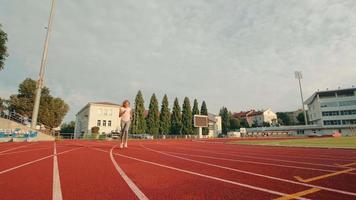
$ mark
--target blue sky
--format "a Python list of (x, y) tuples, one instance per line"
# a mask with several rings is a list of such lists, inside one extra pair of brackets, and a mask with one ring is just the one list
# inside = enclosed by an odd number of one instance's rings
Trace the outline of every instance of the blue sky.
[[(65, 120), (74, 119), (75, 113), (89, 101), (105, 101), (120, 102), (126, 98), (132, 100), (139, 89), (142, 90), (147, 104), (151, 94), (155, 92), (160, 100), (165, 92), (172, 100), (177, 96), (182, 104), (184, 96), (206, 101), (210, 112), (217, 112), (221, 106), (226, 106), (233, 111), (268, 108), (278, 111), (296, 110), (300, 104), (297, 82), (294, 78), (294, 70), (302, 70), (304, 74), (303, 84), (306, 98), (318, 89), (356, 86), (356, 1), (352, 0), (247, 0), (180, 0), (151, 0), (147, 1), (115, 0), (98, 1), (94, 0), (58, 0), (54, 20), (53, 35), (50, 43), (46, 77), (46, 84), (54, 95), (60, 96), (69, 103), (71, 110)], [(50, 0), (0, 0), (0, 21), (9, 38), (8, 45), (10, 55), (6, 62), (5, 70), (0, 72), (0, 97), (6, 97), (16, 92), (18, 84), (27, 77), (37, 79), (50, 5)]]

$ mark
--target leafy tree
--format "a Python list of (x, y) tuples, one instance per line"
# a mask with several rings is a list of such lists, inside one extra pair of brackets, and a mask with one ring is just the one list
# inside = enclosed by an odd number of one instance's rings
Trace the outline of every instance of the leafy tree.
[(232, 130), (236, 131), (237, 130), (241, 128), (240, 120), (239, 118), (231, 117), (230, 118), (230, 125), (229, 129)]
[(71, 121), (68, 123), (63, 123), (61, 126), (61, 131), (59, 132), (64, 133), (74, 133), (75, 125), (75, 121)]
[(39, 110), (39, 122), (43, 124), (51, 129), (58, 127), (62, 122), (66, 113), (69, 111), (69, 106), (61, 99), (59, 98), (47, 97), (43, 99), (41, 99), (43, 107)]
[[(38, 122), (42, 124), (51, 129), (59, 126), (62, 122), (69, 109), (69, 107), (62, 99), (54, 97), (50, 95), (50, 91), (46, 86), (42, 90), (42, 96), (41, 94), (39, 113), (38, 118)], [(29, 78), (27, 78), (19, 85), (18, 94), (10, 96), (9, 109), (27, 117), (31, 117), (33, 109), (35, 96), (36, 86), (36, 81)]]
[[(305, 123), (304, 113), (302, 112), (298, 114), (297, 119), (299, 123), (299, 124), (304, 125)], [(308, 117), (307, 115), (307, 119), (308, 121)]]
[[(200, 113), (202, 115), (208, 116), (208, 111), (207, 106), (205, 101), (203, 101), (201, 106)], [(208, 127), (204, 127), (203, 129), (202, 127), (202, 134), (204, 135), (208, 135), (209, 131), (209, 128)]]
[(222, 107), (220, 110), (219, 115), (221, 116), (222, 122), (222, 132), (223, 134), (227, 134), (228, 130), (229, 132), (230, 122), (230, 117), (228, 109), (226, 107)]
[[(19, 85), (18, 94), (10, 96), (10, 104), (9, 108), (11, 111), (15, 111), (20, 114), (26, 116), (31, 117), (32, 115), (35, 97), (36, 87), (36, 81), (32, 79), (28, 78), (27, 78)], [(44, 87), (41, 94), (40, 109), (44, 106), (45, 101), (43, 100), (50, 98), (51, 98), (49, 89), (46, 87)], [(41, 117), (42, 116), (37, 117), (40, 119)]]
[(0, 112), (4, 110), (4, 101), (0, 96)]
[(133, 121), (132, 132), (134, 134), (144, 134), (146, 131), (146, 123), (144, 113), (145, 109), (144, 104), (144, 100), (142, 94), (143, 93), (139, 90), (136, 96), (135, 101), (135, 105)]
[(272, 125), (268, 122), (263, 122), (263, 127), (270, 127)]
[(277, 113), (277, 118), (281, 120), (279, 121), (283, 124), (281, 125), (288, 125), (286, 126), (291, 125), (293, 124), (292, 121), (287, 113), (283, 112), (277, 112), (276, 115)]
[(4, 69), (4, 65), (6, 57), (8, 56), (6, 43), (8, 38), (7, 39), (7, 34), (2, 30), (2, 26), (0, 23), (0, 71)]
[(198, 103), (197, 99), (194, 99), (194, 103), (192, 111), (193, 120), (192, 118), (193, 129), (193, 133), (196, 135), (200, 134), (199, 133), (199, 128), (194, 127), (194, 115), (198, 115), (200, 114), (199, 109)]
[(148, 114), (147, 119), (147, 129), (148, 133), (154, 135), (156, 138), (159, 132), (159, 122), (160, 124), (159, 113), (158, 102), (156, 97), (154, 93), (151, 97), (150, 102)]
[(172, 111), (171, 122), (171, 133), (174, 134), (181, 134), (182, 128), (182, 118), (181, 109), (177, 98), (175, 98)]
[(168, 134), (170, 131), (171, 122), (170, 121), (170, 115), (169, 104), (167, 95), (164, 95), (162, 102), (160, 116), (160, 134), (165, 135), (163, 134)]
[(187, 135), (189, 135), (193, 133), (193, 129), (192, 122), (193, 118), (192, 115), (192, 111), (189, 98), (185, 96), (182, 108), (182, 134)]
[(246, 119), (240, 119), (240, 122), (241, 128), (249, 128), (250, 127)]

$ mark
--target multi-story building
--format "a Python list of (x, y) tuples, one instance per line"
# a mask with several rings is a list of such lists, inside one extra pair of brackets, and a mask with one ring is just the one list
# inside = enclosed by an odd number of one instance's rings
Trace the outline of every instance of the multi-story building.
[(234, 116), (242, 119), (245, 119), (249, 125), (250, 126), (256, 125), (257, 126), (263, 126), (264, 123), (275, 124), (277, 123), (277, 115), (269, 108), (270, 109), (260, 110), (261, 111), (252, 110), (245, 112), (235, 113)]
[(83, 108), (77, 113), (76, 118), (75, 130), (74, 137), (77, 138), (87, 134), (91, 135), (91, 127), (99, 127), (99, 133), (109, 133), (113, 131), (117, 131), (120, 130), (120, 120), (119, 115), (120, 105), (114, 103), (104, 102), (90, 102)]
[(308, 106), (309, 124), (314, 124), (323, 126), (338, 125), (356, 125), (356, 88), (350, 88), (346, 89), (342, 89), (321, 91), (316, 92), (304, 102)]

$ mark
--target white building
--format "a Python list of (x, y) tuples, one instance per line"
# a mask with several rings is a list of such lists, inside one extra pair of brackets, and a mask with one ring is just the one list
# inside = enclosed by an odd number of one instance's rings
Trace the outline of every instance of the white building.
[(120, 120), (119, 115), (120, 105), (114, 103), (104, 102), (90, 102), (76, 114), (76, 121), (74, 135), (75, 138), (88, 134), (91, 135), (91, 128), (96, 126), (100, 128), (98, 133), (109, 133), (113, 131), (117, 131), (120, 130)]
[(256, 110), (252, 110), (245, 112), (235, 113), (234, 116), (242, 119), (246, 119), (246, 120), (250, 127), (251, 126), (255, 125), (258, 126), (263, 126), (263, 123), (276, 124), (277, 122), (277, 116), (269, 107), (269, 109), (257, 111)]
[(308, 107), (309, 124), (315, 124), (323, 126), (334, 125), (356, 125), (356, 88), (351, 88), (347, 89), (330, 90), (322, 91), (317, 91), (310, 97), (304, 102)]
[(209, 131), (208, 136), (209, 138), (216, 137), (222, 132), (222, 121), (221, 116), (216, 115), (209, 113), (208, 115), (208, 119)]

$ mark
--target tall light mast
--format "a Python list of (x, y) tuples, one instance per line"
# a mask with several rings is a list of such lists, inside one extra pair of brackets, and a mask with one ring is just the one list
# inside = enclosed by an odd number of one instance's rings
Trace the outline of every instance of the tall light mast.
[(52, 0), (50, 13), (48, 23), (46, 36), (44, 44), (44, 46), (41, 63), (39, 75), (39, 78), (37, 82), (36, 89), (36, 93), (34, 105), (31, 122), (31, 128), (35, 129), (36, 128), (38, 115), (39, 107), (41, 96), (41, 94), (44, 83), (45, 70), (46, 66), (47, 56), (49, 41), (52, 29), (52, 24), (55, 7), (56, 0)]
[(302, 76), (302, 71), (295, 71), (295, 78), (298, 79), (300, 92), (301, 100), (302, 104), (302, 108), (304, 115), (305, 125), (308, 125), (307, 117), (305, 108), (304, 103), (303, 93), (302, 88), (301, 82)]

